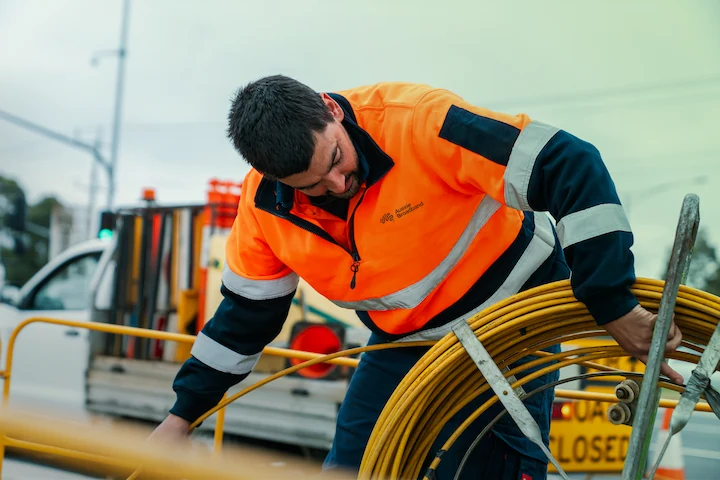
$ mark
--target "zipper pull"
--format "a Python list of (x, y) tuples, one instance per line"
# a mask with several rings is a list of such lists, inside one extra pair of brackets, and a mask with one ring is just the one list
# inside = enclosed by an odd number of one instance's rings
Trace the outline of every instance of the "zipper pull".
[(360, 265), (359, 259), (355, 259), (351, 266), (351, 270), (353, 274), (350, 285), (350, 289), (354, 289), (356, 285), (356, 276), (359, 269), (359, 263)]

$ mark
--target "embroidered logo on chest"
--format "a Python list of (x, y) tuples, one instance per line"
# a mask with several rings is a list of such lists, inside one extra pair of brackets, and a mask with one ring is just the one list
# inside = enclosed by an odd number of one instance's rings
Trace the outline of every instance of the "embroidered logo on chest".
[(394, 222), (395, 218), (400, 219), (403, 217), (412, 213), (418, 209), (424, 206), (424, 202), (422, 201), (416, 204), (408, 203), (398, 208), (392, 213), (388, 212), (383, 215), (380, 220), (381, 223), (384, 224), (388, 222)]

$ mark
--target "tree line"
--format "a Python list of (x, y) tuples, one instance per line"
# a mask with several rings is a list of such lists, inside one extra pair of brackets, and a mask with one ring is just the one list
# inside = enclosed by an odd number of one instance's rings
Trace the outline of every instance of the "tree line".
[[(5, 273), (5, 284), (20, 287), (35, 273), (48, 262), (49, 248), (49, 239), (41, 232), (50, 228), (52, 211), (62, 203), (53, 195), (45, 196), (35, 203), (28, 204), (24, 189), (13, 179), (0, 175), (0, 261), (4, 267)], [(29, 230), (29, 226), (36, 227)]]

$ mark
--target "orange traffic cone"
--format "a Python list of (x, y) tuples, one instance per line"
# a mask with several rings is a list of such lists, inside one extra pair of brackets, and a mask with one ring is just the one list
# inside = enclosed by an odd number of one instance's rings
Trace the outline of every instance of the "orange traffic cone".
[[(684, 464), (680, 434), (678, 433), (672, 437), (654, 477), (657, 480), (685, 480)], [(659, 453), (669, 434), (669, 426), (672, 413), (672, 409), (664, 409), (663, 418), (657, 441), (654, 448), (652, 462), (649, 464), (650, 468), (656, 463)]]

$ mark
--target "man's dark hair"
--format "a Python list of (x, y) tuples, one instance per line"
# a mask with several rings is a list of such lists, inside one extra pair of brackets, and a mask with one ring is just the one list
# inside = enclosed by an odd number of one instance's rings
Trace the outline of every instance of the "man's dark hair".
[(312, 89), (298, 81), (282, 75), (275, 75), (262, 78), (247, 85), (239, 90), (234, 97), (228, 117), (229, 122), (227, 134), (240, 154), (257, 170), (264, 175), (272, 178), (279, 179), (308, 170), (315, 146), (314, 133), (323, 131), (334, 118), (318, 93)]

